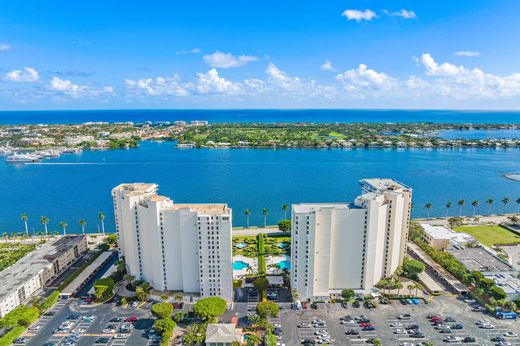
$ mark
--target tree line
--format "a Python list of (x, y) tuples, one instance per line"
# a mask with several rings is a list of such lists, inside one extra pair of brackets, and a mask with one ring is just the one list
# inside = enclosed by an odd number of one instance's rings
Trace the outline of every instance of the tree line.
[[(495, 202), (493, 198), (489, 198), (484, 201), (487, 206), (487, 215), (491, 215), (491, 208)], [(461, 199), (456, 202), (459, 209), (459, 217), (463, 216), (462, 215), (463, 209), (466, 204), (466, 199)], [(504, 197), (501, 201), (503, 210), (502, 210), (505, 215), (507, 207), (511, 201), (509, 197)], [(470, 203), (473, 209), (473, 216), (476, 216), (477, 209), (480, 205), (480, 200), (474, 200)], [(448, 217), (451, 209), (453, 205), (452, 201), (448, 201), (445, 206), (445, 217)], [(424, 205), (424, 207), (426, 210), (428, 218), (430, 218), (430, 212), (433, 206), (431, 202), (429, 202)], [(515, 200), (518, 210), (516, 211), (520, 213), (520, 197)]]

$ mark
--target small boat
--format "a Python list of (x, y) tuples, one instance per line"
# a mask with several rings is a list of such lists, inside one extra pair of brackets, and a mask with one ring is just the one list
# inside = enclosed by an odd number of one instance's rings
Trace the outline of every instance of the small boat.
[(33, 154), (25, 153), (17, 154), (19, 153), (14, 153), (6, 158), (6, 162), (18, 163), (29, 162), (38, 162), (41, 160), (40, 156)]

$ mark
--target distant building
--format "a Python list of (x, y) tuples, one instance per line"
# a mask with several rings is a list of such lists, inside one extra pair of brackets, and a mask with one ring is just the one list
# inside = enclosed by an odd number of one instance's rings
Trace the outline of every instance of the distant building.
[(424, 231), (423, 241), (432, 247), (437, 250), (443, 251), (447, 249), (450, 243), (464, 245), (471, 242), (476, 241), (471, 235), (464, 233), (459, 232), (455, 232), (443, 226), (436, 226), (424, 223), (425, 224), (420, 224)]
[(232, 242), (231, 238), (232, 220), (232, 210), (225, 204), (177, 204), (168, 198), (157, 194), (158, 185), (137, 183), (135, 184), (122, 184), (112, 190), (117, 233), (120, 254), (124, 257), (128, 273), (139, 279), (146, 280), (157, 290), (183, 291), (189, 293), (200, 293), (201, 297), (220, 296), (230, 303), (232, 300)]
[(292, 206), (291, 280), (292, 288), (297, 290), (299, 298), (304, 300), (327, 299), (331, 296), (338, 296), (344, 288), (363, 290), (369, 290), (382, 278), (392, 275), (398, 266), (402, 264), (406, 248), (411, 205), (412, 189), (392, 179), (364, 179), (360, 181), (363, 193), (352, 203), (297, 204)]
[(242, 329), (236, 328), (236, 324), (208, 324), (206, 331), (205, 346), (230, 346), (234, 343), (242, 344), (243, 340)]
[(208, 125), (208, 121), (192, 120), (194, 121), (191, 121), (190, 125), (193, 126), (204, 126)]
[(0, 283), (0, 317), (4, 317), (9, 312), (21, 304), (25, 303), (36, 293), (63, 272), (82, 255), (87, 251), (87, 241), (85, 236), (66, 236), (58, 239), (48, 241), (29, 254), (24, 257), (14, 264), (1, 272), (2, 279)]
[(508, 272), (483, 272), (483, 275), (487, 278), (491, 279), (495, 282), (497, 286), (503, 289), (507, 296), (505, 300), (516, 300), (520, 298), (520, 280), (518, 277), (518, 271), (510, 271)]

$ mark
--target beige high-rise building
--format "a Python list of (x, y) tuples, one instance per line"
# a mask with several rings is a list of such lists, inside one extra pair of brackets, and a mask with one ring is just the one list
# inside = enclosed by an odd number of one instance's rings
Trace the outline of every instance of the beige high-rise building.
[(402, 264), (406, 249), (410, 216), (412, 189), (392, 179), (364, 179), (360, 181), (362, 194), (352, 203), (297, 204), (292, 206), (291, 282), (292, 286), (298, 293), (299, 299), (306, 300), (327, 299), (331, 296), (338, 296), (344, 288), (368, 291), (383, 277), (392, 275), (398, 267)]
[(124, 257), (128, 273), (139, 279), (146, 280), (157, 290), (182, 291), (188, 293), (199, 293), (202, 297), (219, 296), (230, 302), (232, 301), (232, 242), (231, 238), (232, 220), (232, 210), (225, 204), (177, 204), (168, 198), (157, 194), (158, 185), (154, 184), (134, 183), (136, 184), (121, 184), (112, 190), (116, 225), (120, 255)]

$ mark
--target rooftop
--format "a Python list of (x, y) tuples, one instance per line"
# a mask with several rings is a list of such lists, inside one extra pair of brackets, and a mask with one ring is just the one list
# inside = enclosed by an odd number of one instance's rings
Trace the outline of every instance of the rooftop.
[(128, 194), (139, 194), (153, 192), (158, 188), (157, 184), (149, 183), (123, 183), (113, 189), (115, 190), (123, 190)]
[(169, 210), (188, 209), (194, 210), (205, 213), (214, 214), (229, 214), (230, 209), (228, 208), (227, 204), (219, 203), (213, 204), (173, 204), (172, 207), (168, 208)]
[(98, 256), (89, 266), (82, 271), (80, 273), (71, 283), (60, 292), (60, 295), (73, 295), (90, 276), (102, 265), (112, 256), (114, 255), (114, 251), (105, 251)]
[(514, 269), (490, 253), (483, 248), (474, 248), (449, 246), (447, 250), (469, 270), (471, 271), (490, 272), (504, 272), (511, 271)]
[(520, 279), (516, 276), (517, 272), (511, 272), (509, 273), (494, 273), (484, 274), (484, 276), (493, 280), (494, 280), (497, 285), (498, 286), (503, 289), (506, 294), (511, 295), (520, 295)]
[(307, 203), (293, 204), (292, 207), (295, 213), (307, 213), (326, 208), (335, 209), (347, 209), (349, 208), (349, 204), (344, 202), (342, 203)]
[(428, 235), (434, 239), (439, 240), (443, 240), (445, 239), (454, 242), (458, 243), (463, 244), (476, 240), (470, 235), (466, 233), (459, 232), (455, 232), (450, 229), (443, 226), (439, 226), (422, 223), (421, 226)]
[(242, 330), (237, 328), (234, 324), (225, 324), (208, 324), (206, 332), (206, 336), (205, 343), (231, 343), (235, 341), (242, 342)]
[(394, 179), (386, 178), (368, 178), (360, 180), (360, 184), (366, 189), (370, 191), (379, 191), (379, 192), (398, 189), (405, 189), (410, 190), (410, 188), (402, 183)]
[(65, 236), (58, 239), (50, 240), (43, 244), (35, 250), (21, 259), (17, 262), (0, 273), (3, 279), (0, 283), (0, 301), (12, 293), (30, 279), (52, 264), (54, 260), (62, 255), (62, 253), (79, 243), (83, 240), (83, 236)]

